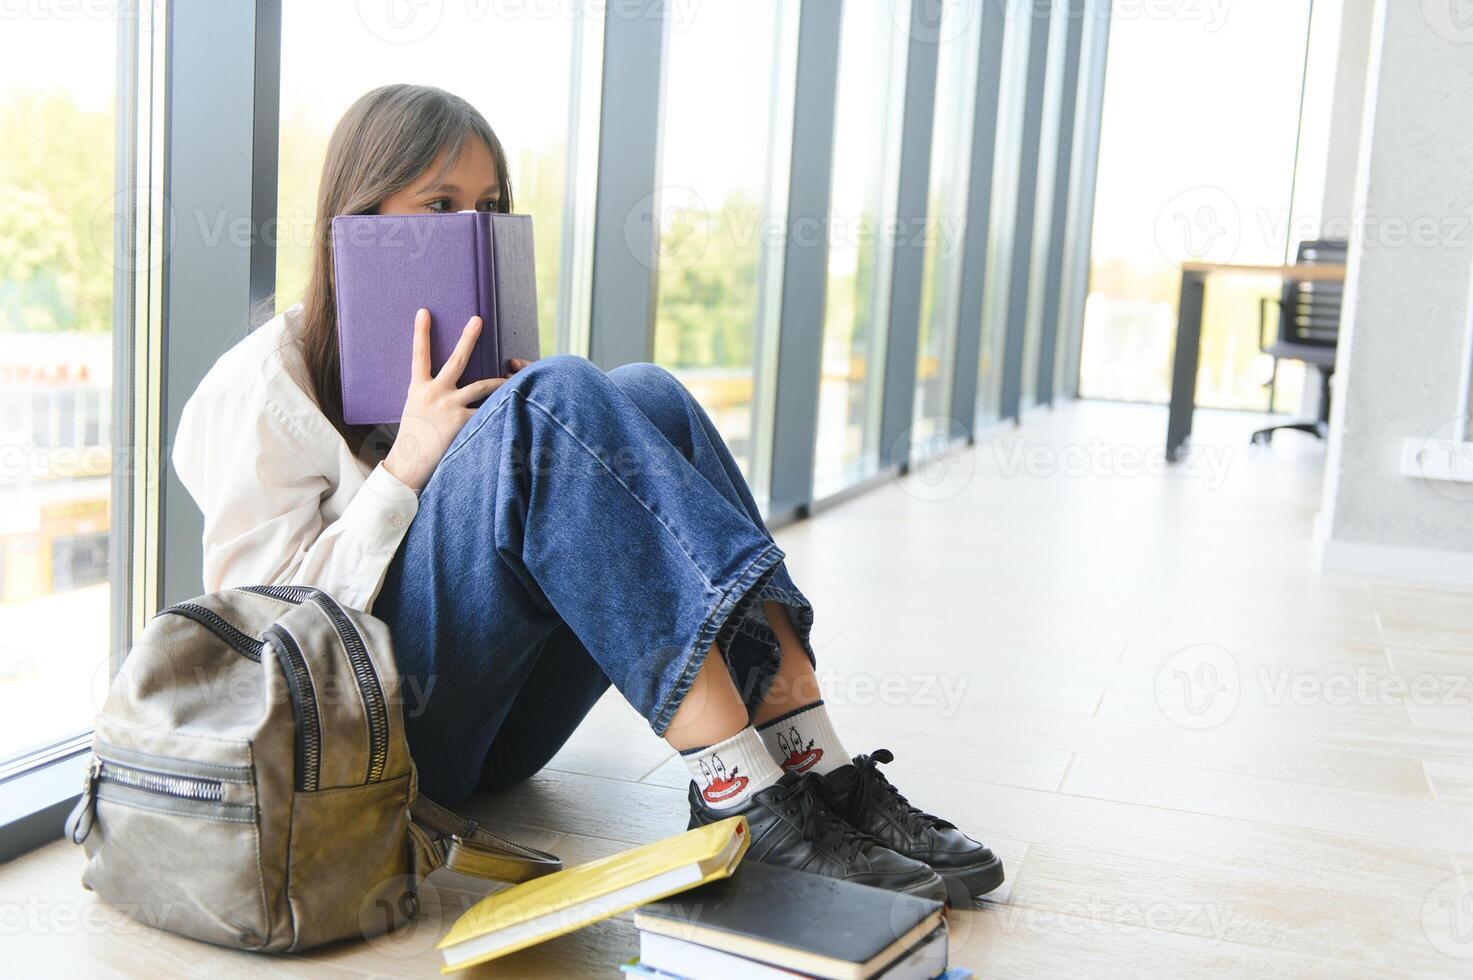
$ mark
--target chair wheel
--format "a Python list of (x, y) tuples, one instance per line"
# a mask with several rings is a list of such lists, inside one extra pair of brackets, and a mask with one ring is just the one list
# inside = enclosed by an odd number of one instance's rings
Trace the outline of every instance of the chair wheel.
[(1256, 445), (1270, 445), (1272, 437), (1272, 431), (1258, 431), (1253, 434), (1249, 443)]

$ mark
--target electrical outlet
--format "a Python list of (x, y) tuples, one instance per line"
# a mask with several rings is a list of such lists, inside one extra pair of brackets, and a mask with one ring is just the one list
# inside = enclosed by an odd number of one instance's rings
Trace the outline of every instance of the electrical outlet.
[(1435, 481), (1473, 484), (1473, 442), (1457, 442), (1451, 439), (1430, 439), (1409, 437), (1404, 439), (1401, 466), (1401, 472), (1404, 476)]

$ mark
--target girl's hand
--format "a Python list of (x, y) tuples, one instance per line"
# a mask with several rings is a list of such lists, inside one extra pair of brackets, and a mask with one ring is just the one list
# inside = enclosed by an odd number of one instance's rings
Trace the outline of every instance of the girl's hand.
[(411, 381), (398, 434), (382, 464), (390, 474), (417, 491), (422, 489), (459, 431), (476, 411), (469, 405), (487, 397), (505, 382), (505, 377), (479, 380), (462, 387), (457, 386), (482, 327), (481, 317), (473, 317), (468, 321), (454, 350), (438, 375), (431, 376), (430, 357), (430, 335), (431, 315), (422, 308), (415, 315)]

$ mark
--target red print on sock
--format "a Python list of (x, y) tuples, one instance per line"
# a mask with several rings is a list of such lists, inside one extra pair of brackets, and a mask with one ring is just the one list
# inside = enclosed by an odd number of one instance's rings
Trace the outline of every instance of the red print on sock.
[(722, 802), (740, 794), (748, 784), (748, 777), (739, 774), (739, 767), (735, 767), (728, 773), (724, 764), (718, 756), (712, 755), (710, 768), (704, 760), (700, 761), (700, 767), (707, 784), (700, 793), (706, 801), (713, 804)]
[(809, 740), (805, 746), (795, 726), (790, 729), (790, 738), (779, 733), (777, 738), (780, 749), (785, 756), (780, 765), (787, 772), (802, 773), (813, 767), (822, 757), (823, 751), (814, 747), (814, 740)]

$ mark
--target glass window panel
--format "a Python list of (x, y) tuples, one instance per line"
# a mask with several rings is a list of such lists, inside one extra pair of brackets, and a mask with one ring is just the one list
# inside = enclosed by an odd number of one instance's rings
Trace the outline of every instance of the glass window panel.
[(936, 450), (953, 435), (952, 406), (953, 364), (961, 284), (963, 235), (967, 219), (972, 146), (983, 0), (944, 4), (940, 32), (929, 185), (930, 243), (925, 254), (912, 440), (913, 451), (919, 455)]
[(6, 464), (0, 468), (0, 763), (87, 731), (96, 708), (91, 681), (109, 662), (112, 593), (126, 570), (108, 568), (108, 541), (112, 506), (109, 441), (100, 406), (112, 398), (113, 257), (117, 20), (109, 5), (92, 5), (91, 13), (48, 17), (38, 10), (7, 21), (0, 33), (0, 444)]
[(844, 5), (839, 58), (830, 212), (830, 227), (814, 479), (815, 496), (827, 496), (875, 473), (878, 465), (879, 416), (890, 296), (893, 226), (898, 190), (900, 135), (909, 21), (909, 0), (886, 0), (874, 3)]
[(1105, 29), (1108, 10), (1096, 4), (1086, 3), (1081, 26), (1080, 61), (1075, 99), (1076, 103), (1075, 131), (1071, 156), (1063, 267), (1061, 272), (1058, 352), (1055, 361), (1054, 392), (1065, 395), (1077, 393), (1079, 343), (1087, 281), (1087, 243), (1082, 243), (1093, 217), (1092, 197), (1094, 190), (1093, 156), (1098, 132), (1098, 120), (1089, 110), (1094, 91), (1097, 65), (1105, 56), (1096, 41), (1097, 33)]
[[(1300, 243), (1323, 238), (1349, 239), (1355, 160), (1332, 157), (1331, 141), (1344, 5), (1344, 0), (1318, 0), (1311, 5), (1299, 122), (1298, 144), (1285, 261), (1294, 263)], [(1304, 362), (1281, 360), (1277, 367), (1271, 410), (1298, 416), (1305, 413), (1306, 373), (1313, 385), (1318, 383), (1317, 372), (1307, 371)]]
[(1072, 134), (1060, 133), (1070, 13), (1068, 0), (1054, 0), (1050, 22), (1040, 127), (1040, 143), (1035, 191), (1035, 213), (1030, 261), (1029, 291), (1026, 300), (1024, 347), (1020, 385), (1020, 410), (1025, 410), (1037, 404), (1039, 363), (1044, 330), (1055, 331), (1058, 323), (1044, 324), (1043, 319), (1049, 276), (1048, 264), (1052, 238), (1060, 140), (1072, 140)]
[(797, 29), (797, 5), (775, 0), (704, 4), (673, 13), (667, 43), (658, 207), (659, 238), (654, 359), (677, 375), (708, 412), (761, 501), (766, 491), (762, 417), (769, 393), (765, 388), (780, 295), (782, 229), (785, 219)]
[(1031, 2), (1008, 5), (999, 81), (998, 110), (985, 283), (975, 428), (978, 432), (998, 420), (1000, 409), (1002, 353), (1007, 323), (1014, 244), (1030, 40), (1033, 22)]
[[(1309, 20), (1309, 0), (1286, 0), (1282, 3), (1241, 5), (1220, 21), (1199, 17), (1115, 17), (1110, 30), (1089, 286), (1081, 354), (1080, 395), (1150, 402), (1168, 401), (1181, 263), (1186, 260), (1276, 264), (1284, 260), (1291, 232), (1290, 198)], [(1199, 406), (1263, 409), (1270, 361), (1258, 351), (1258, 299), (1277, 294), (1276, 282), (1235, 276), (1215, 279), (1207, 292), (1196, 400)], [(1162, 85), (1163, 78), (1192, 79), (1191, 85)]]
[[(402, 82), (433, 85), (461, 96), (481, 111), (499, 138), (508, 157), (516, 212), (533, 215), (541, 344), (544, 355), (568, 349), (581, 328), (570, 322), (577, 284), (568, 258), (591, 203), (580, 177), (580, 155), (594, 151), (581, 139), (585, 112), (597, 113), (597, 104), (589, 106), (586, 52), (602, 48), (601, 20), (581, 14), (582, 3), (570, 3), (556, 11), (533, 4), (509, 13), (496, 4), (366, 4), (353, 0), (285, 0), (282, 13), (281, 102), (278, 203), (277, 309), (296, 303), (306, 287), (317, 189), (328, 140), (339, 117), (357, 98), (379, 85)], [(331, 57), (324, 57), (323, 44), (331, 44)]]

